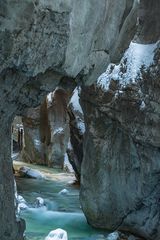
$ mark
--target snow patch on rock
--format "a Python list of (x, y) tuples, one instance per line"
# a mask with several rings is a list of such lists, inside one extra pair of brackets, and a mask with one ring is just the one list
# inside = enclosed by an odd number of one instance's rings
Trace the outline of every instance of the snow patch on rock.
[(19, 153), (15, 152), (17, 153), (12, 153), (12, 155), (11, 156), (13, 161), (17, 159), (19, 155)]
[(76, 87), (73, 93), (73, 95), (70, 101), (69, 106), (70, 104), (74, 113), (75, 114), (77, 127), (82, 134), (84, 134), (85, 130), (85, 125), (83, 119), (83, 112), (79, 102), (79, 93), (81, 90), (81, 88)]
[(41, 141), (38, 139), (34, 139), (34, 145), (36, 149), (40, 151), (41, 147)]
[(61, 127), (57, 128), (54, 130), (54, 135), (63, 133), (64, 131), (65, 130)]
[(157, 48), (158, 42), (154, 44), (141, 44), (133, 42), (131, 42), (129, 47), (126, 51), (122, 59), (121, 60), (119, 65), (111, 64), (110, 63), (106, 71), (106, 72), (100, 75), (97, 81), (97, 85), (101, 87), (103, 90), (108, 91), (110, 84), (111, 80), (119, 81), (119, 84), (123, 87), (124, 87), (128, 84), (133, 83), (135, 83), (137, 76), (141, 73), (141, 69), (145, 70), (154, 63), (154, 57), (155, 49)]
[(42, 197), (38, 197), (37, 196), (36, 201), (35, 203), (36, 207), (40, 207), (45, 206), (45, 202), (43, 198)]
[(18, 206), (18, 212), (20, 212), (20, 210), (24, 210), (28, 208), (27, 204), (22, 202), (23, 203), (19, 203)]
[(119, 239), (119, 235), (118, 232), (115, 232), (111, 233), (108, 235), (106, 240), (118, 240)]
[(45, 239), (46, 240), (68, 240), (67, 232), (65, 230), (58, 228), (58, 229), (51, 231)]
[(18, 208), (17, 206), (18, 215), (22, 209), (23, 210), (24, 210), (28, 208), (27, 202), (26, 201), (22, 196), (17, 194), (17, 199), (16, 197)]
[(64, 159), (64, 168), (67, 172), (72, 173), (74, 172), (73, 168), (69, 161), (68, 156), (67, 152), (66, 154), (65, 152)]
[(73, 149), (70, 139), (69, 139), (67, 147), (69, 150), (73, 150)]
[(144, 110), (146, 107), (146, 105), (144, 101), (142, 101), (140, 106), (140, 110)]
[(81, 120), (83, 119), (77, 118), (77, 126), (80, 132), (83, 134), (85, 133), (85, 123)]
[(24, 196), (18, 195), (17, 194), (17, 199), (18, 203), (26, 203), (26, 200), (22, 197)]
[(74, 110), (77, 111), (78, 111), (83, 114), (83, 112), (79, 102), (79, 94), (80, 88), (76, 87), (73, 93), (73, 95), (70, 101), (70, 104), (72, 104)]
[(47, 96), (47, 99), (48, 103), (52, 103), (53, 93), (54, 92), (50, 92)]

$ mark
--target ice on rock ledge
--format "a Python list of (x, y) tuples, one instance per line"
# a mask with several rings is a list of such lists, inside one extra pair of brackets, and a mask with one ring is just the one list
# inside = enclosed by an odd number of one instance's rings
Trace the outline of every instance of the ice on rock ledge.
[(45, 239), (46, 240), (68, 240), (67, 232), (65, 230), (58, 228), (58, 229), (51, 231)]
[(135, 83), (136, 79), (138, 75), (142, 71), (140, 71), (143, 66), (144, 71), (145, 70), (154, 63), (154, 56), (155, 50), (158, 46), (158, 42), (154, 44), (141, 44), (133, 42), (131, 42), (122, 59), (121, 60), (119, 65), (111, 64), (110, 63), (105, 73), (102, 73), (99, 77), (97, 81), (97, 85), (101, 87), (103, 90), (108, 91), (111, 80), (119, 81), (119, 84), (123, 87), (130, 83)]

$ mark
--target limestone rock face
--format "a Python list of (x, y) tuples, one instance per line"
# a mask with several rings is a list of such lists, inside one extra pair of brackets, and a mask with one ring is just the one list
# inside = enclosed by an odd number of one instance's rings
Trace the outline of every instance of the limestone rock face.
[(69, 117), (67, 109), (67, 104), (69, 100), (70, 96), (69, 92), (67, 93), (63, 88), (59, 88), (52, 92), (51, 92), (41, 105), (41, 106), (36, 108), (32, 108), (28, 110), (25, 117), (23, 117), (24, 133), (25, 146), (24, 147), (22, 156), (23, 160), (27, 162), (45, 165), (52, 167), (56, 167), (63, 168), (64, 163), (64, 159), (67, 149), (69, 138), (70, 131), (69, 130)]
[[(160, 126), (159, 122), (160, 106), (159, 96), (160, 92), (160, 47), (158, 34), (159, 30), (156, 26), (156, 29), (149, 38), (148, 32), (144, 31), (138, 32), (135, 38), (139, 43), (131, 42), (129, 49), (125, 53), (119, 65), (111, 64), (103, 75), (99, 79), (96, 85), (89, 87), (84, 87), (81, 94), (81, 102), (82, 102), (86, 128), (84, 143), (84, 156), (81, 171), (81, 199), (82, 207), (90, 224), (96, 227), (113, 230), (117, 229), (131, 232), (148, 240), (158, 240), (160, 237), (160, 229), (159, 225), (160, 217), (160, 210), (159, 206), (160, 196), (160, 189), (159, 185), (160, 179)], [(143, 20), (140, 24), (141, 30), (147, 27), (148, 23), (157, 17), (149, 14), (150, 9), (147, 8), (148, 15), (144, 12)], [(157, 2), (152, 1), (152, 8), (157, 8)], [(142, 0), (142, 2), (146, 8), (148, 3)], [(147, 42), (147, 45), (142, 44)]]
[[(125, 34), (123, 28), (127, 26), (130, 30), (126, 36), (134, 33), (132, 28), (135, 24), (136, 18), (135, 10), (136, 1), (130, 0), (129, 1), (123, 0), (118, 4), (117, 0), (102, 0), (100, 5), (96, 0), (88, 1), (60, 0), (46, 1), (40, 0), (34, 1), (30, 0), (26, 1), (18, 1), (6, 0), (1, 2), (1, 11), (0, 18), (1, 28), (0, 35), (2, 50), (1, 48), (0, 71), (7, 68), (13, 68), (18, 69), (30, 76), (35, 76), (40, 73), (44, 73), (48, 69), (53, 69), (66, 75), (74, 77), (85, 67), (85, 75), (93, 70), (95, 79), (95, 74), (99, 75), (104, 69), (104, 62), (109, 63), (109, 54), (122, 44), (120, 37)], [(114, 45), (115, 40), (117, 40), (118, 45)]]
[(69, 123), (70, 127), (70, 142), (69, 142), (67, 151), (69, 158), (69, 160), (75, 172), (76, 177), (78, 181), (80, 181), (81, 171), (81, 166), (83, 158), (83, 141), (85, 130), (84, 118), (82, 109), (80, 105), (79, 96), (79, 91), (80, 93), (81, 89), (75, 88), (71, 99), (68, 107), (68, 111), (70, 119)]
[(24, 141), (25, 145), (24, 145), (22, 153), (22, 157), (23, 161), (31, 163), (44, 164), (45, 160), (44, 156), (45, 154), (45, 150), (42, 145), (41, 143), (40, 132), (40, 107), (36, 107), (38, 108), (29, 108), (22, 120), (23, 121), (24, 135)]
[(160, 22), (159, 19), (159, 12), (160, 2), (152, 0), (150, 1), (141, 0), (140, 3), (139, 11), (138, 16), (138, 21), (139, 23), (137, 35), (137, 41), (139, 41), (148, 44), (146, 43), (156, 42), (159, 37)]
[[(6, 126), (6, 128), (1, 129), (0, 138), (1, 136), (0, 153), (0, 166), (2, 170), (0, 176), (0, 209), (1, 207), (0, 216), (1, 221), (0, 224), (0, 239), (5, 239), (3, 240), (12, 239), (18, 239), (22, 240), (23, 238), (23, 233), (25, 229), (25, 225), (23, 220), (19, 219), (16, 219), (15, 212), (16, 214), (15, 201), (15, 195), (14, 191), (15, 189), (14, 185), (14, 181), (12, 165), (11, 154), (9, 150), (8, 152), (8, 146), (11, 146), (11, 133), (10, 128)], [(5, 138), (4, 136), (8, 136), (8, 139), (7, 137)]]
[(52, 167), (56, 167), (63, 168), (65, 160), (69, 155), (69, 160), (75, 171), (77, 179), (80, 181), (80, 173), (81, 165), (83, 157), (83, 136), (85, 131), (85, 127), (83, 113), (82, 109), (79, 102), (78, 90), (76, 87), (71, 97), (72, 88), (69, 90), (61, 88), (57, 88), (55, 91), (50, 93), (45, 100), (39, 107), (35, 108), (30, 108), (23, 117), (24, 139), (24, 147), (22, 153), (22, 159), (26, 162), (39, 164), (46, 165)]
[(44, 165), (48, 165), (48, 147), (50, 143), (51, 134), (50, 129), (50, 125), (48, 117), (48, 112), (47, 99), (45, 98), (40, 106), (39, 106), (35, 108), (29, 108), (23, 116), (24, 139), (24, 145), (23, 150), (21, 155), (24, 162), (25, 161), (26, 162), (39, 164)]
[(55, 167), (59, 167), (63, 168), (64, 164), (64, 159), (67, 149), (70, 131), (69, 133), (69, 118), (67, 110), (67, 104), (69, 100), (69, 94), (64, 90), (60, 88), (55, 90), (51, 97), (51, 101), (49, 105), (48, 106), (48, 115), (50, 126), (50, 130), (51, 136), (49, 153), (48, 157), (49, 165)]
[[(0, 209), (3, 209), (0, 214), (0, 239), (7, 240), (19, 240), (23, 238), (23, 228), (21, 223), (16, 224), (16, 219), (14, 211), (14, 203), (13, 180), (10, 144), (10, 129), (11, 123), (15, 115), (24, 115), (29, 107), (37, 107), (47, 94), (55, 89), (65, 76), (71, 77), (67, 81), (72, 81), (78, 75), (78, 80), (84, 81), (89, 83), (96, 80), (97, 76), (105, 69), (110, 61), (110, 56), (114, 57), (116, 49), (120, 55), (128, 45), (135, 31), (136, 15), (136, 1), (130, 0), (122, 0), (120, 5), (118, 0), (103, 0), (99, 1), (95, 0), (90, 1), (86, 0), (82, 1), (68, 0), (35, 0), (20, 1), (18, 0), (0, 0), (0, 95), (1, 99), (0, 110), (0, 136), (2, 140), (0, 146)], [(4, 205), (4, 199), (8, 199), (5, 201), (6, 207)]]
[[(159, 221), (160, 221), (159, 201), (160, 191), (159, 183), (160, 179), (159, 172), (160, 174), (160, 126), (159, 122), (160, 106), (159, 98), (160, 90), (159, 66), (157, 61), (154, 66), (150, 67), (147, 72), (143, 72), (141, 77), (134, 82), (120, 87), (120, 81), (111, 80), (107, 92), (101, 89), (93, 86), (82, 90), (82, 97), (83, 107), (86, 125), (86, 136), (84, 142), (84, 156), (81, 171), (81, 202), (85, 213), (90, 224), (96, 227), (105, 228), (112, 230), (115, 229), (125, 230), (139, 235), (147, 239), (158, 240), (160, 235)], [(155, 58), (159, 59), (158, 49)]]

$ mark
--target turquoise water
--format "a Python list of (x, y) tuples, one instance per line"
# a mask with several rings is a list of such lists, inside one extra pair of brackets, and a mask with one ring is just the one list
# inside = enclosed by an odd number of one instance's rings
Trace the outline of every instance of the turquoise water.
[[(17, 179), (17, 183), (18, 193), (24, 197), (28, 204), (29, 208), (26, 210), (21, 211), (21, 217), (25, 219), (26, 223), (26, 236), (27, 240), (43, 240), (47, 236), (50, 231), (57, 228), (61, 228), (67, 231), (69, 240), (87, 239), (101, 239), (101, 234), (106, 235), (108, 233), (99, 231), (95, 229), (88, 225), (85, 217), (81, 210), (79, 200), (79, 189), (75, 186), (68, 183), (67, 178), (64, 178), (64, 174), (62, 174), (62, 181), (60, 181), (61, 176), (58, 172), (57, 179), (55, 173), (54, 178), (46, 180), (19, 178)], [(35, 207), (35, 201), (37, 197), (42, 197), (45, 201), (45, 206), (38, 208)], [(58, 193), (65, 188), (69, 191), (68, 195), (62, 195)]]

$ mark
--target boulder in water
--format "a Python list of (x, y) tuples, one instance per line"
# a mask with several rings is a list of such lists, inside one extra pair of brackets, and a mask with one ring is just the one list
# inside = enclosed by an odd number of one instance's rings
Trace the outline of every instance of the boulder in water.
[(17, 202), (20, 203), (26, 203), (26, 200), (22, 197), (24, 196), (18, 195), (17, 196)]
[(59, 194), (62, 195), (68, 195), (69, 193), (70, 192), (66, 189), (64, 189), (60, 191)]
[(45, 178), (43, 174), (39, 171), (25, 166), (24, 166), (20, 168), (19, 171), (20, 176), (25, 177), (39, 179), (44, 179)]
[(119, 233), (118, 232), (115, 232), (111, 233), (108, 235), (106, 240), (118, 240), (119, 238)]
[(37, 196), (36, 201), (35, 203), (36, 207), (40, 207), (45, 206), (45, 202), (43, 198), (39, 197), (38, 198)]
[(58, 228), (58, 229), (51, 231), (45, 239), (46, 240), (68, 240), (67, 232), (65, 230)]
[(26, 201), (21, 195), (17, 195), (16, 200), (18, 205), (17, 210), (19, 214), (21, 210), (24, 210), (28, 208)]
[(18, 212), (20, 212), (20, 210), (24, 210), (28, 208), (27, 204), (23, 202), (22, 202), (18, 204)]

